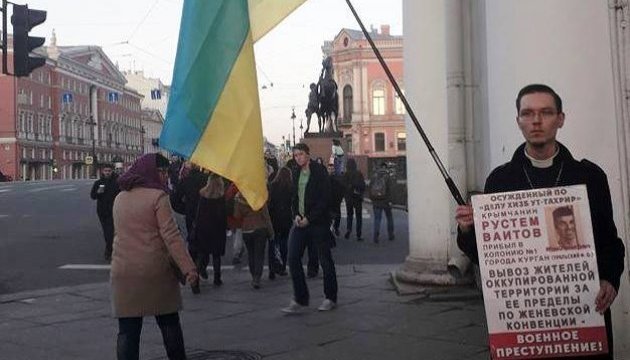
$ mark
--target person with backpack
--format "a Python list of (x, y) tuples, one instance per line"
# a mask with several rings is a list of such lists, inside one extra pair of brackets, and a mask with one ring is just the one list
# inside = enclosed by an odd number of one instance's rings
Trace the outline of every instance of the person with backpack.
[(392, 242), (394, 239), (394, 227), (391, 204), (392, 194), (392, 183), (391, 178), (387, 170), (387, 166), (385, 162), (382, 162), (378, 170), (373, 175), (370, 180), (369, 189), (369, 197), (372, 202), (374, 219), (373, 220), (374, 227), (373, 232), (373, 242), (378, 244), (379, 240), (380, 225), (383, 212), (385, 212), (387, 223), (388, 239)]
[(351, 158), (347, 160), (347, 170), (343, 177), (346, 190), (345, 198), (347, 214), (347, 229), (344, 238), (348, 240), (352, 231), (353, 220), (353, 216), (356, 215), (356, 235), (357, 241), (363, 241), (362, 236), (362, 210), (363, 196), (365, 189), (365, 183), (363, 174), (357, 169), (357, 165), (355, 160)]

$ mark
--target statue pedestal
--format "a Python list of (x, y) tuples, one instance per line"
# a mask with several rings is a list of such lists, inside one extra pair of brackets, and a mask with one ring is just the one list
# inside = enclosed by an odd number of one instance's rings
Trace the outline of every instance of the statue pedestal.
[(343, 135), (341, 132), (329, 132), (325, 133), (305, 133), (302, 142), (309, 146), (311, 159), (315, 160), (321, 157), (325, 166), (327, 164), (332, 153), (332, 140), (334, 139), (341, 140)]

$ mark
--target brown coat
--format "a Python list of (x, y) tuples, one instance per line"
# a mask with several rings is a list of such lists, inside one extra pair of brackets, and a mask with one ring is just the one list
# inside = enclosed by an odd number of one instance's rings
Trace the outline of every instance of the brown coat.
[(260, 229), (266, 229), (269, 237), (274, 238), (274, 230), (271, 221), (268, 209), (266, 204), (258, 211), (253, 210), (241, 196), (237, 196), (235, 206), (234, 216), (237, 217), (242, 218), (242, 231), (245, 233), (254, 231)]
[(184, 274), (194, 270), (195, 266), (186, 249), (181, 235), (174, 219), (168, 196), (164, 191), (146, 188), (135, 188), (129, 191), (123, 191), (115, 199), (113, 212), (115, 231), (111, 268), (112, 304), (114, 317), (133, 317), (173, 313), (182, 309), (182, 303), (179, 284), (169, 261), (169, 254)]

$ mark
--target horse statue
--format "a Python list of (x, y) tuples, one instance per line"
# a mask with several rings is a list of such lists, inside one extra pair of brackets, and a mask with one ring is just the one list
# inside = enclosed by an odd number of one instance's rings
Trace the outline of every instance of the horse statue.
[(332, 132), (337, 132), (338, 103), (337, 84), (333, 77), (333, 69), (332, 58), (329, 56), (322, 61), (322, 69), (317, 86), (319, 98), (319, 111), (318, 116), (324, 121), (320, 123), (320, 133), (325, 131), (327, 123)]

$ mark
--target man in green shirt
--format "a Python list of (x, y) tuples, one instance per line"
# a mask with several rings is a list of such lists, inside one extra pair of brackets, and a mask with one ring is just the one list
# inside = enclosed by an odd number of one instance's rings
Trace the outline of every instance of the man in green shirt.
[(297, 190), (293, 199), (292, 209), (294, 218), (294, 224), (289, 241), (288, 261), (293, 283), (294, 297), (289, 306), (281, 310), (287, 313), (299, 313), (304, 311), (309, 304), (309, 294), (301, 259), (309, 240), (316, 246), (319, 260), (323, 271), (325, 300), (317, 310), (326, 311), (335, 309), (337, 300), (337, 284), (335, 267), (331, 252), (333, 241), (330, 231), (330, 218), (329, 214), (331, 193), (330, 184), (325, 167), (310, 159), (310, 152), (307, 144), (299, 143), (294, 146), (293, 151), (294, 158), (298, 166), (298, 170), (294, 172), (293, 177), (294, 185)]

